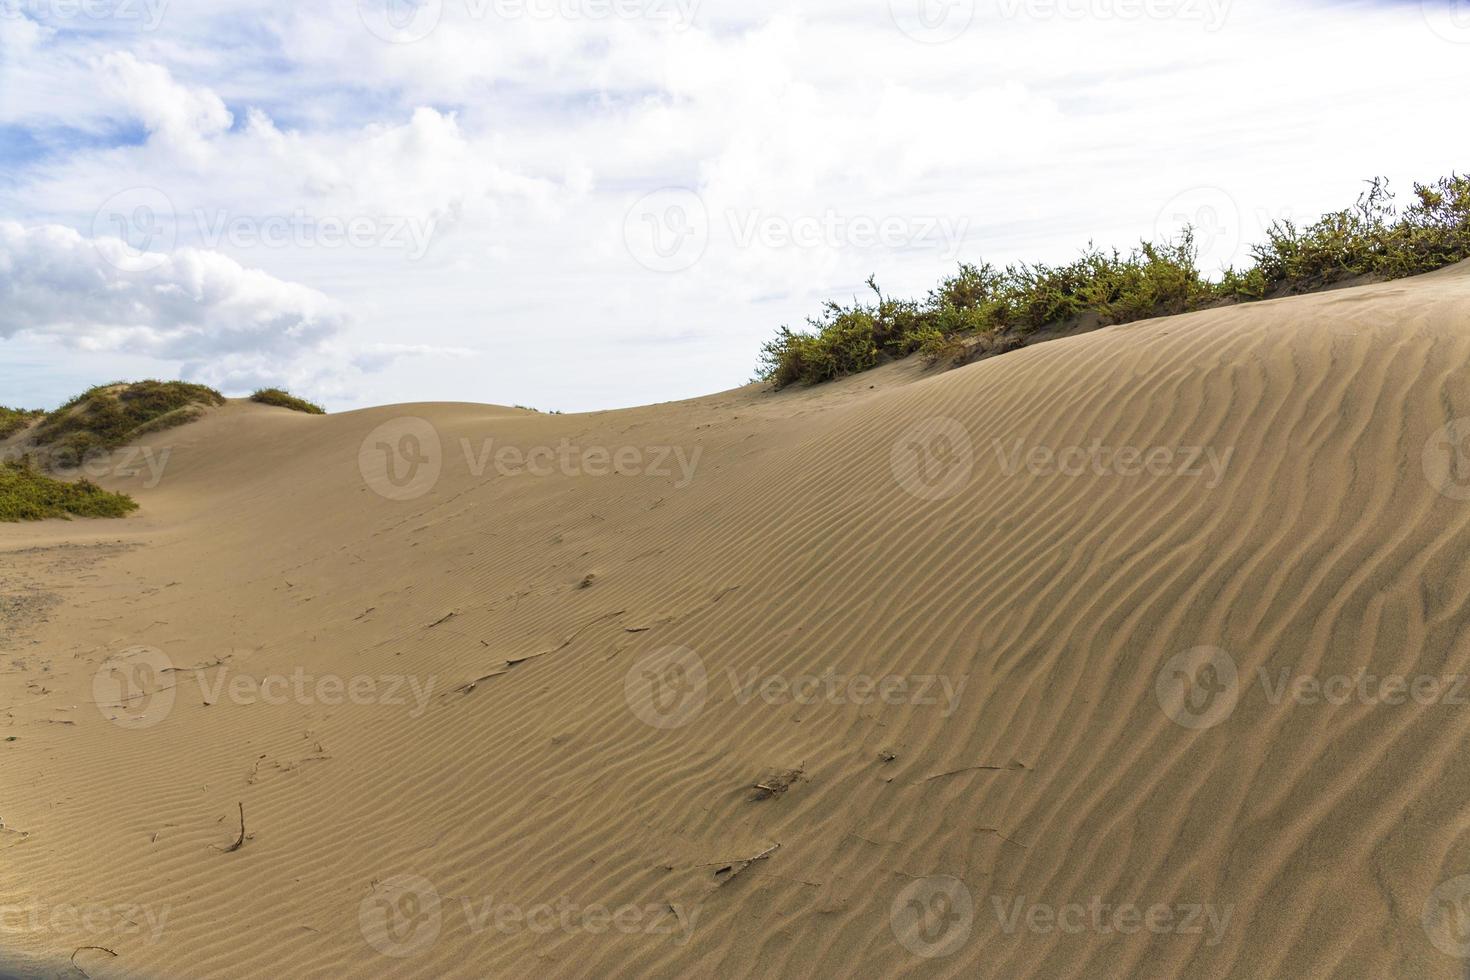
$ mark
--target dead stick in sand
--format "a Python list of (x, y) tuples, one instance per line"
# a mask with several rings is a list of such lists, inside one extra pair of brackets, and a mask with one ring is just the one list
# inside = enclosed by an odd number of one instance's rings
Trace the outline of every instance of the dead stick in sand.
[(782, 844), (775, 843), (768, 848), (753, 857), (726, 864), (719, 868), (715, 873), (717, 878), (726, 875), (720, 881), (721, 886), (728, 883), (755, 863), (767, 858), (777, 850)]
[(117, 957), (117, 953), (109, 948), (98, 946), (82, 946), (74, 950), (69, 959), (72, 966), (85, 977), (90, 978), (90, 975), (79, 965), (75, 963), (75, 958), (78, 953), (83, 951), (92, 950), (105, 952), (113, 957)]
[(243, 802), (239, 803), (240, 830), (239, 837), (233, 844), (226, 848), (220, 848), (216, 845), (213, 846), (225, 853), (232, 853), (241, 849), (245, 843), (246, 835), (245, 819), (243, 813)]
[(1030, 771), (1024, 764), (1017, 762), (1009, 766), (980, 765), (967, 767), (931, 775), (925, 778), (923, 782), (931, 781), (959, 774), (978, 771), (1015, 772)]

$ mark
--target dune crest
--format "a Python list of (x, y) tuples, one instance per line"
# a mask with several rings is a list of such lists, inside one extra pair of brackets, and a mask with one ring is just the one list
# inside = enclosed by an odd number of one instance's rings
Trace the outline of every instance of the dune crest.
[(137, 444), (166, 468), (102, 478), (143, 505), (127, 522), (0, 527), (0, 771), (0, 903), (7, 911), (0, 971), (59, 970), (73, 953), (91, 976), (554, 976), (1463, 977), (1470, 952), (1470, 685), (1470, 572), (1470, 264), (1425, 277), (1106, 328), (933, 376), (906, 362), (817, 389), (768, 393), (749, 388), (683, 403), (567, 417), (463, 404), (412, 405), (317, 417), (235, 402)]

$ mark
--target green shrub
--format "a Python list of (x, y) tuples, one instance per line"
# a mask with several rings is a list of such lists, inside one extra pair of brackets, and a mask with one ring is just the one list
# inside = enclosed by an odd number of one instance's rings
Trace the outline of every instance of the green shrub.
[(1414, 185), (1414, 202), (1399, 215), (1387, 180), (1373, 180), (1353, 208), (1325, 215), (1305, 228), (1288, 221), (1272, 223), (1265, 242), (1252, 248), (1253, 266), (1242, 270), (1227, 269), (1217, 284), (1201, 276), (1193, 228), (1186, 228), (1178, 239), (1161, 243), (1142, 242), (1131, 254), (1105, 253), (1090, 244), (1075, 261), (1064, 265), (1024, 264), (998, 269), (988, 264), (964, 264), (919, 303), (884, 297), (871, 276), (867, 283), (878, 297), (876, 303), (827, 304), (821, 317), (808, 320), (808, 330), (794, 331), (784, 326), (762, 349), (758, 378), (779, 389), (792, 384), (813, 384), (872, 368), (887, 357), (902, 357), (919, 350), (931, 362), (959, 360), (1017, 349), (1034, 333), (1047, 328), (1117, 324), (1192, 311), (1223, 303), (1250, 301), (1325, 288), (1344, 281), (1393, 279), (1428, 272), (1470, 258), (1470, 177), (1454, 175), (1430, 185)]
[(16, 409), (0, 406), (0, 440), (8, 438), (38, 418), (46, 414), (43, 410), (34, 410)]
[(315, 403), (296, 397), (281, 389), (271, 388), (256, 391), (249, 399), (254, 402), (284, 408), (308, 414), (319, 415), (326, 414), (325, 409)]
[(88, 454), (109, 451), (147, 433), (182, 425), (199, 417), (203, 408), (221, 405), (225, 401), (220, 393), (203, 385), (149, 380), (135, 383), (119, 383), (94, 387), (47, 415), (31, 434), (36, 446), (46, 452), (52, 462), (65, 466), (78, 466)]
[(118, 518), (136, 510), (139, 505), (126, 495), (108, 492), (85, 479), (74, 483), (56, 479), (36, 471), (27, 460), (11, 460), (0, 463), (0, 521), (13, 522), (72, 516)]

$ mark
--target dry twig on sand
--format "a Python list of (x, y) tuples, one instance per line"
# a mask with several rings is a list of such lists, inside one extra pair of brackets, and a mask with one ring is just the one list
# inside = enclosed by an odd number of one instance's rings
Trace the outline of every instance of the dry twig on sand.
[(106, 953), (115, 958), (118, 954), (113, 950), (105, 947), (97, 946), (81, 946), (74, 950), (69, 959), (72, 966), (85, 977), (91, 977), (80, 965), (75, 962), (75, 958), (78, 953), (89, 950), (101, 951)]
[(236, 841), (229, 846), (222, 848), (217, 845), (213, 845), (217, 849), (227, 853), (232, 853), (241, 849), (245, 843), (246, 835), (245, 819), (243, 813), (243, 802), (239, 803), (240, 832)]
[(716, 870), (715, 875), (721, 886), (728, 883), (750, 867), (754, 863), (768, 858), (780, 847), (781, 843), (775, 843), (766, 849), (752, 857), (723, 865)]

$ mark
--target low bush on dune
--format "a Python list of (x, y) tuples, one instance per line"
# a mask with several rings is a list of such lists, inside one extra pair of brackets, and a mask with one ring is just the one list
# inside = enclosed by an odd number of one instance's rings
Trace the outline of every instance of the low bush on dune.
[(254, 402), (284, 408), (308, 414), (321, 415), (326, 414), (325, 409), (318, 405), (290, 394), (282, 389), (271, 388), (256, 391), (249, 399)]
[(109, 451), (146, 434), (184, 424), (198, 418), (205, 408), (224, 404), (224, 397), (212, 388), (183, 382), (149, 381), (116, 384), (93, 387), (45, 416), (30, 434), (31, 442), (53, 463), (64, 467), (79, 465), (89, 453)]
[(0, 521), (8, 522), (77, 516), (107, 518), (122, 517), (138, 508), (138, 504), (126, 495), (108, 492), (88, 481), (71, 482), (55, 479), (36, 470), (27, 459), (0, 462)]
[(1225, 270), (1217, 283), (1201, 274), (1193, 229), (1186, 228), (1178, 239), (1160, 244), (1144, 242), (1128, 254), (1088, 247), (1077, 260), (1065, 265), (963, 265), (921, 301), (885, 297), (872, 277), (867, 281), (875, 298), (847, 306), (832, 302), (802, 331), (783, 326), (763, 347), (758, 377), (779, 389), (792, 384), (813, 384), (867, 370), (886, 360), (920, 353), (930, 360), (956, 362), (1017, 349), (1044, 330), (1078, 330), (1321, 289), (1344, 282), (1385, 280), (1424, 273), (1470, 258), (1470, 177), (1456, 175), (1429, 185), (1415, 184), (1413, 202), (1400, 214), (1386, 180), (1374, 180), (1354, 208), (1329, 214), (1305, 227), (1278, 221), (1267, 231), (1267, 241), (1252, 248), (1252, 267)]
[(42, 410), (36, 410), (16, 409), (0, 406), (0, 440), (8, 438), (27, 426), (36, 419), (47, 414)]

